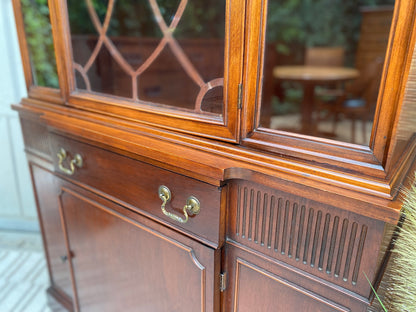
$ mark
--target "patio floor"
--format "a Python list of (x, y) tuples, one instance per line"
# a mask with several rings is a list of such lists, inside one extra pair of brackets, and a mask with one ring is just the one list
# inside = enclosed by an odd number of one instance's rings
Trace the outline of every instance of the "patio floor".
[[(47, 303), (46, 290), (49, 284), (49, 280), (40, 233), (3, 231), (0, 230), (0, 312), (52, 312)], [(372, 307), (368, 308), (367, 312), (374, 312), (383, 311), (375, 299)], [(385, 287), (382, 282), (381, 288)]]
[(51, 311), (47, 305), (46, 289), (49, 283), (49, 279), (42, 244), (41, 238), (39, 233), (0, 231), (0, 312), (49, 312)]

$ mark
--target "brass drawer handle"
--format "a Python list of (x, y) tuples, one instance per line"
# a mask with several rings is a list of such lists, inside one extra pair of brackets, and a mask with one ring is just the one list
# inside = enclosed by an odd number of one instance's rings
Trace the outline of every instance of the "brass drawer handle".
[(70, 168), (65, 168), (63, 164), (63, 163), (67, 157), (67, 153), (65, 149), (61, 148), (57, 154), (59, 161), (58, 165), (60, 170), (66, 174), (69, 175), (73, 175), (75, 171), (76, 167), (80, 168), (83, 166), (83, 162), (82, 158), (80, 154), (76, 154), (73, 159), (69, 161)]
[(168, 202), (170, 201), (171, 197), (171, 193), (168, 187), (161, 185), (163, 186), (159, 186), (158, 192), (159, 196), (162, 201), (161, 209), (164, 214), (174, 220), (180, 223), (187, 223), (189, 215), (197, 215), (200, 211), (200, 202), (196, 197), (192, 196), (188, 197), (186, 201), (186, 204), (183, 209), (184, 217), (183, 218), (172, 213), (167, 211), (165, 207)]

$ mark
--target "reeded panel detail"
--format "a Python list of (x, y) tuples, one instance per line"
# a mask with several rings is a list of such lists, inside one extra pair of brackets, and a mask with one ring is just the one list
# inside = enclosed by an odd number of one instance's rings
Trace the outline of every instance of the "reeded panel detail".
[(283, 196), (279, 197), (248, 187), (237, 187), (237, 206), (235, 228), (235, 234), (243, 240), (249, 241), (281, 256), (293, 259), (319, 271), (323, 271), (328, 275), (352, 284), (356, 285), (360, 271), (360, 267), (368, 229), (368, 225), (352, 222), (348, 219), (314, 207), (306, 205)]

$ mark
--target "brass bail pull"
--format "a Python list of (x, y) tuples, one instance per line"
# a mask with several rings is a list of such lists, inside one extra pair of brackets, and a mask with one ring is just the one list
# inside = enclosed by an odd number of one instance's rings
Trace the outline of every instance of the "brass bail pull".
[(173, 213), (166, 211), (166, 204), (170, 201), (171, 197), (171, 193), (168, 187), (163, 185), (159, 186), (158, 193), (159, 197), (162, 201), (161, 209), (164, 214), (170, 218), (180, 223), (187, 223), (190, 215), (194, 215), (200, 213), (200, 204), (199, 200), (195, 197), (191, 196), (187, 198), (186, 203), (183, 209), (184, 218)]
[(61, 171), (68, 175), (73, 175), (75, 171), (76, 167), (81, 168), (83, 165), (83, 160), (80, 154), (76, 154), (72, 160), (70, 160), (69, 164), (70, 168), (66, 168), (63, 164), (67, 157), (67, 153), (65, 149), (61, 148), (57, 154), (58, 160), (59, 158), (58, 166)]

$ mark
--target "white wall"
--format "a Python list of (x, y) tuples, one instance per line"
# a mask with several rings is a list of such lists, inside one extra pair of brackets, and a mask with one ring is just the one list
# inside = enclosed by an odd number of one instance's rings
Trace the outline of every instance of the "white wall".
[(11, 110), (10, 105), (13, 103), (18, 103), (23, 96), (26, 96), (26, 91), (15, 26), (11, 0), (0, 0), (0, 229), (21, 229), (30, 230), (37, 229), (37, 219), (35, 206), (28, 167), (24, 152), (23, 142), (18, 117), (16, 112)]

